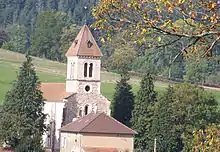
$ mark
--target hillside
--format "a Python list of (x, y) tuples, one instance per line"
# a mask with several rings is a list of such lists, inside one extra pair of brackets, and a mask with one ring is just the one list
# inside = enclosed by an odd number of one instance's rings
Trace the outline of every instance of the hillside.
[[(24, 60), (25, 58), (23, 54), (21, 54), (5, 50), (0, 49), (0, 101), (1, 103), (4, 98), (4, 96), (8, 89), (10, 89), (12, 81), (16, 79), (16, 73), (18, 70), (21, 64)], [(65, 82), (66, 70), (66, 64), (52, 61), (44, 59), (33, 57), (33, 62), (35, 66), (41, 82)], [(102, 83), (101, 88), (101, 92), (111, 101), (112, 97), (114, 90), (116, 81), (119, 80), (119, 75), (114, 73), (103, 71), (101, 73), (101, 79)], [(133, 91), (136, 93), (139, 83), (139, 77), (131, 77), (130, 83), (131, 83), (133, 87)], [(156, 90), (159, 91), (165, 90), (165, 88), (169, 85), (163, 82), (157, 81), (155, 82)], [(214, 94), (215, 94), (216, 98), (220, 101), (220, 91), (214, 90), (208, 90)]]

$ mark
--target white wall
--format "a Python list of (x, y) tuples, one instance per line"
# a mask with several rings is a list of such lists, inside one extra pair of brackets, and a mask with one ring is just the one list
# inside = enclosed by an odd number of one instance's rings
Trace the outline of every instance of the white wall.
[(79, 134), (72, 133), (68, 133), (62, 132), (61, 135), (61, 143), (60, 152), (82, 152), (81, 149), (82, 151), (81, 145), (80, 147), (81, 143), (81, 135)]
[[(46, 114), (47, 114), (46, 125), (50, 124), (51, 119), (52, 120), (55, 120), (56, 129), (55, 134), (56, 140), (55, 144), (55, 148), (59, 148), (60, 133), (59, 130), (61, 127), (61, 125), (63, 117), (63, 110), (65, 103), (61, 101), (60, 102), (56, 101), (55, 102), (45, 101), (44, 110), (43, 112)], [(47, 145), (46, 146), (47, 141), (47, 136), (45, 133), (43, 136), (43, 141), (45, 148)]]
[[(83, 86), (87, 84), (91, 87), (92, 87), (92, 93), (100, 93), (100, 82), (96, 82), (101, 80), (100, 79), (101, 62), (100, 58), (80, 58), (77, 56), (69, 56), (71, 57), (67, 57), (67, 73), (66, 88), (66, 92), (80, 93), (84, 92), (84, 88), (81, 84), (83, 83)], [(91, 63), (93, 63), (93, 70), (92, 77), (89, 77), (89, 65)], [(84, 77), (84, 64), (87, 63), (88, 63), (87, 73), (88, 77)], [(73, 69), (72, 67), (72, 63), (74, 63), (74, 67)], [(73, 70), (74, 69), (74, 72)], [(88, 81), (89, 80), (91, 81)]]

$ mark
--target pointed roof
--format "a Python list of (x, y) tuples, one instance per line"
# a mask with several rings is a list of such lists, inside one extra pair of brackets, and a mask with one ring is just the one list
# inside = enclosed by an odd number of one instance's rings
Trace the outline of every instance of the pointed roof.
[(67, 58), (69, 56), (88, 56), (101, 57), (102, 55), (102, 54), (92, 34), (87, 25), (84, 25), (73, 42), (71, 46), (67, 52), (66, 54)]
[(93, 112), (70, 123), (64, 126), (60, 129), (62, 133), (63, 132), (82, 133), (97, 133), (116, 134), (125, 134), (132, 135), (137, 134), (135, 131), (129, 128), (115, 119), (107, 115), (103, 112), (104, 113), (95, 113)]

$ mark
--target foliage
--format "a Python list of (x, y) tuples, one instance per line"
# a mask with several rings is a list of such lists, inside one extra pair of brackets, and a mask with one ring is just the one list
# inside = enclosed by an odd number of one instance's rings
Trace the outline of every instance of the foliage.
[(152, 118), (154, 113), (154, 106), (157, 100), (157, 94), (154, 90), (153, 78), (152, 77), (150, 74), (146, 74), (142, 79), (140, 84), (140, 88), (135, 99), (134, 108), (134, 109), (132, 112), (132, 118), (131, 120), (133, 129), (139, 133), (135, 136), (135, 148), (140, 150), (143, 151), (150, 148), (148, 147), (152, 146), (149, 144), (152, 139), (151, 138), (149, 135), (150, 135), (150, 130), (152, 122)]
[(27, 55), (27, 60), (23, 62), (22, 66), (20, 69), (17, 79), (13, 84), (12, 88), (8, 92), (5, 97), (5, 100), (1, 111), (0, 132), (0, 139), (2, 139), (14, 149), (21, 148), (20, 146), (24, 147), (24, 146), (28, 147), (32, 147), (33, 151), (41, 148), (41, 138), (43, 133), (45, 129), (44, 121), (46, 116), (42, 113), (44, 103), (43, 100), (42, 93), (39, 88), (40, 83), (39, 82), (32, 63), (32, 59)]
[(60, 38), (60, 45), (61, 43), (59, 50), (60, 48), (60, 52), (62, 53), (62, 60), (66, 59), (65, 58), (65, 54), (71, 45), (78, 33), (80, 28), (75, 24), (71, 24), (73, 25), (67, 26), (62, 28), (62, 34)]
[(6, 28), (7, 35), (9, 35), (9, 41), (5, 42), (4, 43), (2, 47), (4, 49), (10, 50), (15, 52), (24, 53), (26, 52), (25, 44), (26, 40), (26, 36), (25, 34), (26, 30), (24, 26), (15, 24), (13, 25), (11, 25)]
[[(179, 51), (179, 54), (183, 54), (187, 57), (201, 57), (210, 56), (214, 55), (212, 51), (218, 43), (220, 39), (219, 32), (219, 6), (217, 0), (212, 1), (174, 0), (170, 1), (158, 0), (111, 0), (106, 0), (104, 1), (100, 1), (97, 7), (93, 9), (93, 14), (96, 20), (97, 21), (93, 24), (98, 28), (96, 29), (107, 30), (110, 35), (112, 31), (126, 31), (129, 37), (136, 35), (137, 40), (133, 42), (135, 42), (146, 45), (152, 47), (166, 46), (172, 44), (180, 42), (184, 42)], [(161, 41), (163, 38), (163, 36), (169, 37), (168, 41)], [(151, 41), (146, 39), (147, 35), (151, 35), (152, 39)]]
[(84, 24), (86, 18), (87, 22), (91, 23), (92, 19), (92, 17), (90, 9), (85, 10), (84, 6), (87, 6), (87, 8), (93, 7), (97, 2), (97, 0), (89, 0), (91, 1), (85, 0), (76, 1), (66, 0), (40, 0), (36, 1), (32, 0), (24, 0), (20, 1), (14, 0), (1, 0), (0, 3), (1, 3), (0, 12), (0, 25), (2, 25), (5, 27), (9, 24), (23, 24), (32, 31), (34, 26), (36, 22), (37, 17), (41, 11), (51, 10), (63, 12), (68, 13), (75, 22), (80, 25)]
[(60, 44), (59, 40), (62, 32), (62, 28), (67, 25), (68, 16), (66, 13), (51, 11), (42, 11), (40, 15), (38, 16), (36, 24), (36, 27), (32, 40), (31, 54), (37, 56), (44, 57), (48, 59), (54, 60), (61, 61), (61, 54), (62, 54), (59, 50)]
[(209, 125), (206, 129), (201, 129), (197, 131), (193, 132), (193, 149), (190, 151), (196, 152), (200, 152), (204, 151), (211, 152), (216, 152), (220, 151), (220, 127), (219, 125), (211, 124), (213, 125)]
[[(89, 26), (93, 22), (93, 18), (91, 14), (91, 8), (96, 4), (97, 0), (74, 0), (76, 1), (68, 0), (18, 0), (0, 0), (0, 47), (2, 46), (3, 42), (8, 41), (6, 33), (4, 32), (10, 25), (14, 26), (18, 25), (21, 27), (25, 26), (25, 30), (22, 34), (22, 39), (25, 40), (25, 43), (22, 42), (22, 47), (26, 47), (31, 50), (33, 55), (38, 56), (47, 56), (48, 59), (58, 60), (60, 61), (64, 59), (62, 54), (64, 49), (61, 45), (59, 41), (61, 36), (62, 29), (59, 29), (60, 25), (64, 23), (62, 19), (65, 19), (66, 17), (61, 15), (65, 14), (68, 16), (68, 20), (65, 21), (65, 25), (62, 25), (62, 28), (71, 24), (69, 23), (74, 23), (80, 26), (86, 22)], [(44, 11), (45, 22), (53, 22), (52, 29), (48, 28), (46, 25), (40, 27), (46, 29), (42, 30), (39, 29), (39, 15), (41, 17)], [(19, 48), (17, 49), (12, 46), (19, 44), (16, 42), (14, 45), (14, 39), (12, 42), (8, 42), (8, 44), (5, 44), (4, 48), (9, 49), (15, 51), (25, 52), (23, 48), (21, 49)], [(20, 30), (12, 29), (13, 32), (9, 31), (9, 36), (14, 38), (17, 31), (20, 32)], [(55, 17), (57, 17), (57, 22), (55, 23), (52, 18), (50, 13), (46, 14), (45, 15), (45, 11), (53, 12)], [(57, 44), (52, 46), (50, 43)], [(43, 50), (48, 50), (48, 53), (47, 53)], [(52, 23), (48, 23), (50, 27)], [(40, 22), (42, 23), (42, 17)], [(49, 40), (47, 39), (52, 36)], [(17, 36), (15, 39), (18, 40)], [(73, 34), (72, 32), (68, 34)], [(30, 49), (31, 46), (33, 47)]]
[[(189, 145), (184, 145), (183, 139), (187, 138), (187, 143), (192, 143), (191, 139), (186, 135), (196, 129), (200, 129), (205, 128), (208, 124), (213, 123), (219, 123), (219, 118), (218, 120), (220, 114), (218, 108), (218, 104), (212, 95), (203, 89), (198, 86), (185, 83), (182, 84), (179, 84), (172, 87), (164, 94), (162, 96), (158, 102), (155, 112), (155, 117), (153, 120), (153, 126), (152, 134), (156, 137), (159, 142), (158, 149), (161, 151), (166, 151), (167, 149), (181, 151), (183, 147)], [(169, 131), (168, 129), (164, 127), (169, 127)], [(166, 138), (170, 138), (166, 140)]]
[(208, 66), (207, 62), (187, 62), (186, 67), (186, 74), (185, 79), (187, 80), (191, 80), (197, 82), (205, 82), (206, 76), (210, 73), (206, 72), (208, 71)]
[(129, 127), (131, 126), (130, 121), (130, 120), (132, 116), (132, 112), (134, 104), (134, 96), (131, 90), (131, 85), (129, 85), (127, 81), (128, 81), (128, 77), (126, 75), (122, 75), (121, 78), (122, 79), (118, 82), (117, 83), (115, 90), (114, 97), (113, 95), (113, 100), (111, 103), (110, 110), (111, 108), (111, 116), (115, 118), (115, 119)]
[(210, 61), (206, 60), (200, 60), (200, 62), (196, 61), (197, 62), (187, 62), (186, 67), (186, 73), (185, 78), (186, 80), (190, 80), (196, 82), (206, 82), (206, 81), (210, 75), (215, 74), (214, 66), (217, 66), (214, 64), (213, 66), (212, 63)]
[(0, 47), (1, 47), (3, 43), (9, 40), (9, 37), (5, 29), (0, 28)]
[[(158, 98), (158, 102), (156, 103), (155, 108), (152, 124), (151, 130), (151, 135), (152, 139), (155, 139), (156, 137), (157, 147), (158, 151), (162, 152), (171, 151), (180, 151), (181, 147), (178, 147), (182, 145), (178, 145), (179, 139), (178, 139), (181, 135), (181, 133), (178, 133), (173, 125), (175, 124), (175, 120), (173, 118), (173, 109), (172, 105), (174, 101), (173, 98), (173, 90), (169, 85), (169, 87), (164, 94), (163, 94)], [(153, 150), (153, 146), (149, 147), (150, 150)], [(151, 141), (151, 145), (153, 145), (153, 141)]]
[(116, 70), (120, 73), (124, 73), (129, 71), (130, 69), (131, 71), (131, 66), (135, 58), (135, 52), (133, 47), (128, 44), (123, 44), (119, 47), (115, 49), (114, 53), (112, 55), (109, 59), (109, 63), (108, 64), (111, 69), (118, 69)]
[(137, 57), (133, 63), (132, 69), (138, 72), (145, 73), (157, 74), (158, 73), (158, 69), (154, 62), (154, 59), (152, 55), (146, 54), (148, 55)]

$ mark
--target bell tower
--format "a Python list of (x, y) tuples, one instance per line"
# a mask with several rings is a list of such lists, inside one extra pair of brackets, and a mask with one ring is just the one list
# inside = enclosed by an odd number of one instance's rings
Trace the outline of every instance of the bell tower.
[(77, 93), (89, 93), (100, 94), (100, 87), (101, 83), (100, 80), (101, 60), (102, 54), (92, 34), (87, 25), (84, 25), (69, 49), (66, 54), (67, 60), (67, 67), (66, 88), (66, 92)]

